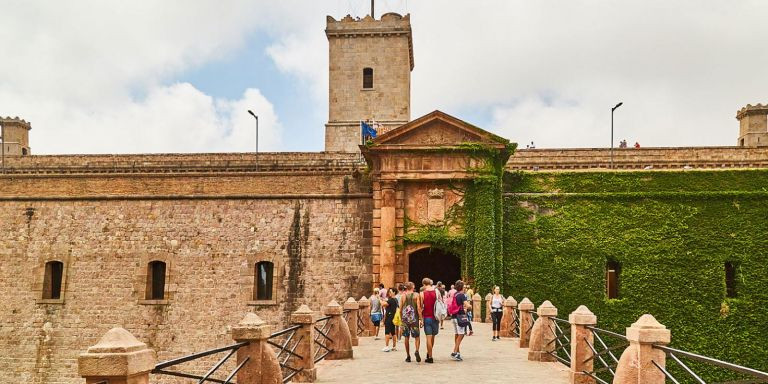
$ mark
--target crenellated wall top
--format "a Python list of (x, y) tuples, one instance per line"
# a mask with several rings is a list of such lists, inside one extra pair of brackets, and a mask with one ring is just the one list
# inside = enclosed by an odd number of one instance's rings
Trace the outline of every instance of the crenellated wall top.
[(748, 104), (744, 107), (739, 110), (736, 115), (736, 119), (741, 119), (745, 116), (749, 114), (768, 114), (768, 104), (763, 104), (759, 103), (755, 105)]

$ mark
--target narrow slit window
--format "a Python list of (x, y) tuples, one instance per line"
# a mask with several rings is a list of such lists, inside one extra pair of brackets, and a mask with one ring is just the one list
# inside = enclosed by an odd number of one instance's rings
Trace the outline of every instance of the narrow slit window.
[(373, 69), (371, 68), (364, 68), (363, 71), (363, 88), (366, 89), (372, 89), (373, 87)]
[(606, 265), (606, 293), (608, 299), (615, 299), (619, 298), (619, 281), (620, 277), (621, 267), (620, 263), (613, 261), (608, 261)]
[(43, 289), (43, 299), (61, 299), (61, 293), (63, 273), (63, 263), (59, 261), (50, 261), (45, 264), (45, 271)]
[(255, 269), (256, 278), (255, 281), (255, 285), (254, 300), (272, 300), (273, 296), (272, 294), (273, 290), (273, 278), (274, 266), (273, 262), (263, 261), (256, 264)]
[(737, 289), (736, 285), (737, 275), (737, 264), (730, 262), (725, 262), (724, 266), (725, 270), (726, 296), (726, 297), (731, 298), (737, 297)]
[(166, 263), (161, 261), (153, 261), (148, 264), (146, 295), (146, 300), (164, 300), (164, 295), (166, 279)]

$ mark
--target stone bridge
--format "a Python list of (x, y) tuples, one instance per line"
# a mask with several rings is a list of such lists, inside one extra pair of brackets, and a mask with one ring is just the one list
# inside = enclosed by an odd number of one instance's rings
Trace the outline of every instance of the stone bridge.
[[(767, 373), (668, 347), (672, 333), (648, 314), (642, 316), (621, 334), (597, 328), (597, 316), (584, 306), (569, 314), (567, 319), (558, 318), (558, 309), (546, 300), (535, 311), (533, 302), (525, 298), (518, 303), (512, 296), (505, 300), (499, 341), (491, 341), (490, 316), (473, 323), (474, 335), (465, 337), (462, 346), (463, 362), (455, 362), (449, 357), (453, 347), (453, 332), (450, 325), (436, 337), (433, 353), (435, 364), (404, 362), (402, 339), (398, 351), (386, 353), (380, 350), (384, 342), (374, 339), (368, 299), (364, 297), (357, 301), (350, 297), (343, 305), (331, 300), (320, 315), (303, 305), (291, 315), (291, 325), (276, 332), (254, 313), (248, 313), (242, 321), (231, 328), (234, 344), (158, 363), (154, 351), (121, 328), (114, 328), (79, 358), (79, 372), (88, 384), (145, 384), (155, 382), (239, 383), (243, 384), (301, 382), (338, 383), (412, 383), (450, 381), (486, 383), (529, 383), (574, 384), (597, 383), (632, 384), (663, 384), (668, 379), (674, 383), (695, 379), (699, 383), (708, 383), (690, 368), (707, 365), (728, 371), (740, 383), (768, 383)], [(223, 355), (207, 372), (185, 372), (178, 366), (186, 362), (217, 354)], [(484, 300), (478, 294), (472, 298), (473, 312), (489, 314), (490, 293)], [(228, 366), (229, 372), (216, 372)], [(675, 367), (667, 367), (668, 358)]]

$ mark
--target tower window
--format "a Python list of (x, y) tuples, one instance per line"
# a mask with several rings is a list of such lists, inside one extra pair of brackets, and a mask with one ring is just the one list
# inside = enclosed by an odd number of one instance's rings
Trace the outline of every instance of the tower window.
[(63, 263), (59, 261), (48, 261), (45, 265), (43, 288), (43, 299), (61, 299), (61, 293), (63, 273)]
[(166, 275), (166, 263), (162, 261), (153, 261), (148, 264), (146, 291), (146, 300), (163, 300), (164, 298)]
[(272, 300), (273, 286), (273, 279), (274, 263), (267, 261), (261, 261), (256, 264), (255, 271), (254, 300)]
[(606, 293), (608, 299), (615, 299), (619, 298), (619, 281), (620, 277), (621, 267), (620, 263), (613, 261), (608, 261), (606, 265)]
[(373, 69), (371, 68), (364, 68), (363, 71), (363, 88), (366, 89), (372, 89), (373, 87)]
[(730, 262), (725, 262), (724, 266), (725, 272), (726, 293), (726, 297), (733, 298), (737, 297), (736, 281), (737, 279), (737, 269), (738, 265), (734, 263)]

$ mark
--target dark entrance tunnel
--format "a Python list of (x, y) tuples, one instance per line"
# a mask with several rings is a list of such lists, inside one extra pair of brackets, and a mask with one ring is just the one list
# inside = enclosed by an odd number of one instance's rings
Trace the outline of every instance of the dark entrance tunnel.
[(417, 289), (421, 286), (421, 282), (424, 277), (428, 277), (433, 280), (433, 283), (442, 282), (448, 287), (461, 277), (461, 268), (460, 259), (457, 255), (435, 248), (426, 248), (411, 253), (409, 259), (409, 280), (415, 284)]

